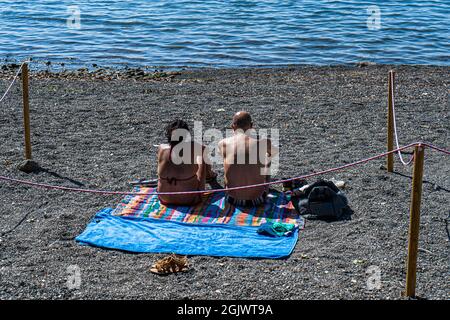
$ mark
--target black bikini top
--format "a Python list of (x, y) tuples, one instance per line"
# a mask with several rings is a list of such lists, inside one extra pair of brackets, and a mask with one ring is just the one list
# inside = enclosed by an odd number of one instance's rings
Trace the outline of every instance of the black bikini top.
[[(197, 174), (195, 174), (187, 178), (168, 177), (159, 177), (160, 180), (165, 180), (171, 185), (176, 185), (177, 183), (177, 181), (187, 181), (197, 177)], [(169, 162), (173, 164), (172, 160), (171, 159), (172, 151), (172, 147), (171, 145), (169, 152)]]

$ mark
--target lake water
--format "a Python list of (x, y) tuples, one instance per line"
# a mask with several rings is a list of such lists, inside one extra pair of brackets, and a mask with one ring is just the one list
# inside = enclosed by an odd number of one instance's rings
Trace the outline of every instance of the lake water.
[(19, 60), (30, 55), (40, 62), (52, 61), (55, 65), (63, 62), (70, 67), (89, 66), (95, 63), (104, 66), (194, 66), (205, 67), (269, 66), (297, 64), (331, 65), (368, 61), (392, 64), (418, 64), (449, 65), (450, 39), (449, 25), (450, 11), (450, 1), (354, 1), (286, 0), (270, 1), (266, 0), (192, 1), (175, 0), (165, 1), (135, 0), (131, 1), (103, 0), (52, 1), (48, 0), (20, 1), (0, 1), (0, 58), (10, 60)]

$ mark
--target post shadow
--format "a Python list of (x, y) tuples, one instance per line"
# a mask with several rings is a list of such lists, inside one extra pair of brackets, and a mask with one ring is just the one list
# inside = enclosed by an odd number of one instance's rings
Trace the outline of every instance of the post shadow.
[(73, 184), (79, 187), (86, 186), (81, 182), (65, 176), (63, 176), (49, 169), (41, 167), (40, 166), (37, 170), (38, 174), (39, 172), (43, 172), (46, 173), (54, 177), (59, 179), (68, 181)]
[[(433, 187), (436, 186), (437, 188), (436, 192), (437, 191), (442, 191), (440, 190), (450, 193), (450, 190), (441, 186), (436, 183), (423, 179), (423, 183), (426, 184), (432, 185)], [(392, 173), (409, 179), (412, 180), (413, 178), (412, 176), (408, 175), (395, 171), (392, 172)]]

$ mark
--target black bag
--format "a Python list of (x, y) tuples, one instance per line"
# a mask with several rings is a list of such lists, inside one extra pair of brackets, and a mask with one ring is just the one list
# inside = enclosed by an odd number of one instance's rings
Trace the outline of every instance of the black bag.
[(294, 201), (297, 204), (296, 207), (300, 214), (309, 219), (338, 220), (342, 218), (350, 212), (350, 209), (348, 205), (348, 201), (345, 195), (333, 182), (329, 181), (319, 180), (304, 190), (304, 193), (297, 197), (298, 200)]

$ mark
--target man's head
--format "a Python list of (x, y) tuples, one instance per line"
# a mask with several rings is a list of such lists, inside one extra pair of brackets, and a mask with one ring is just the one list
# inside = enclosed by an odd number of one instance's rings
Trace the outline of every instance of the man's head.
[(239, 111), (233, 116), (232, 125), (232, 129), (235, 130), (241, 130), (246, 131), (249, 129), (253, 127), (253, 125), (251, 117), (249, 113), (245, 111)]
[(168, 139), (168, 143), (172, 146), (174, 146), (180, 142), (186, 139), (186, 138), (189, 133), (189, 128), (186, 122), (182, 120), (177, 120), (170, 122), (166, 127), (166, 138)]

